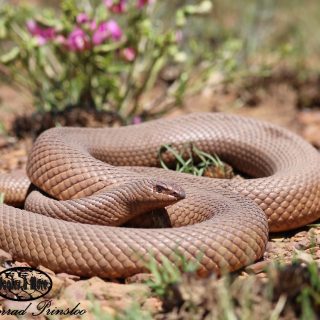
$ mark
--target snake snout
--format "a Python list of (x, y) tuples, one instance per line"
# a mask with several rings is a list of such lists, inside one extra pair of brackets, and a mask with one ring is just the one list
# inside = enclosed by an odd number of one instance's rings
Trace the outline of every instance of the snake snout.
[(182, 188), (177, 185), (173, 183), (168, 183), (157, 181), (154, 187), (154, 191), (159, 194), (168, 195), (173, 197), (177, 200), (181, 200), (185, 198), (186, 196), (185, 192)]

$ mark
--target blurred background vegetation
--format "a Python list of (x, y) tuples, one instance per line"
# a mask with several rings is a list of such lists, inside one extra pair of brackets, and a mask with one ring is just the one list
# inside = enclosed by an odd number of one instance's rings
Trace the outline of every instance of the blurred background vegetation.
[[(244, 92), (255, 83), (265, 79), (284, 77), (299, 91), (304, 82), (316, 78), (314, 86), (318, 86), (320, 39), (317, 32), (320, 22), (320, 3), (316, 0), (284, 0), (280, 1), (270, 0), (215, 0), (193, 1), (174, 0), (172, 1), (151, 1), (145, 16), (131, 19), (118, 15), (117, 19), (126, 32), (140, 21), (143, 26), (150, 29), (146, 40), (146, 33), (137, 38), (136, 46), (142, 48), (136, 58), (138, 67), (134, 72), (122, 63), (116, 67), (108, 63), (116, 61), (114, 57), (104, 64), (106, 74), (112, 68), (112, 80), (100, 77), (95, 86), (101, 88), (94, 93), (93, 106), (96, 110), (112, 112), (122, 124), (142, 121), (147, 119), (161, 116), (177, 108), (183, 107), (190, 98), (198, 95), (202, 92), (226, 84), (240, 84), (240, 91)], [(21, 92), (33, 97), (33, 104), (39, 112), (62, 111), (66, 108), (85, 107), (81, 85), (76, 94), (71, 95), (67, 76), (53, 85), (44, 81), (32, 88), (14, 77), (8, 61), (11, 57), (7, 50), (11, 48), (8, 39), (3, 40), (0, 52), (4, 58), (0, 67), (1, 80), (12, 85), (19, 83)], [(30, 1), (0, 0), (0, 7), (11, 6), (14, 19), (23, 26), (26, 15), (40, 17), (59, 17), (63, 8), (76, 6), (79, 12), (99, 6), (103, 1), (97, 0)], [(58, 62), (65, 63), (69, 67), (78, 60), (64, 57)], [(0, 16), (0, 37), (4, 38), (4, 16)], [(309, 106), (309, 98), (302, 97), (297, 104)], [(111, 94), (103, 98), (102, 88), (111, 87)], [(144, 41), (149, 41), (153, 46), (140, 47)], [(318, 105), (318, 97), (312, 97), (312, 105)], [(245, 98), (242, 104), (250, 104), (252, 99)], [(22, 81), (31, 82), (30, 77), (26, 76)], [(172, 34), (176, 34), (176, 42), (172, 41)], [(27, 11), (22, 12), (23, 7), (28, 7)], [(15, 65), (15, 73), (20, 68)], [(129, 36), (131, 44), (133, 37)], [(58, 86), (60, 91), (55, 92)]]
[[(200, 19), (195, 18), (186, 26), (185, 31), (193, 45), (192, 53), (197, 53), (200, 58), (210, 57), (225, 41), (236, 38), (244, 44), (239, 60), (241, 62), (253, 60), (257, 63), (266, 63), (278, 57), (289, 59), (290, 66), (305, 66), (315, 71), (319, 71), (320, 37), (316, 34), (320, 24), (320, 3), (316, 0), (283, 0), (279, 1), (273, 0), (210, 0), (212, 7), (210, 14)], [(183, 0), (173, 0), (165, 2), (158, 0), (156, 13), (156, 17), (162, 19), (157, 22), (169, 26), (177, 9), (184, 5), (189, 4), (196, 5), (201, 1)], [(59, 1), (30, 0), (1, 0), (0, 4), (9, 3), (14, 5), (31, 4), (38, 7), (58, 7)], [(261, 56), (265, 57), (264, 61)]]

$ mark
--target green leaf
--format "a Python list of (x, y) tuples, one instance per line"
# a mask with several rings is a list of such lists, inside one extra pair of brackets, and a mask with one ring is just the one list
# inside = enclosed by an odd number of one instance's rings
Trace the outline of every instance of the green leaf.
[(0, 19), (0, 39), (4, 39), (7, 35), (7, 33), (6, 20), (2, 19)]
[(178, 27), (182, 27), (185, 26), (186, 22), (186, 18), (185, 13), (183, 9), (181, 9), (177, 11), (176, 16), (176, 24)]
[(201, 14), (205, 14), (210, 12), (212, 8), (212, 2), (208, 0), (204, 1), (199, 4), (195, 5), (189, 5), (185, 6), (185, 11), (188, 15)]
[(119, 42), (114, 42), (106, 44), (105, 44), (95, 47), (94, 52), (97, 53), (104, 53), (117, 50), (119, 48), (123, 45), (123, 41), (117, 41)]
[(13, 47), (11, 50), (0, 57), (0, 61), (4, 64), (7, 64), (11, 62), (16, 59), (19, 55), (20, 53), (20, 49), (17, 47)]
[(50, 10), (46, 10), (46, 11), (39, 14), (35, 17), (36, 22), (42, 26), (43, 27), (58, 27), (59, 29), (63, 27), (61, 22), (60, 19), (54, 17), (54, 13)]

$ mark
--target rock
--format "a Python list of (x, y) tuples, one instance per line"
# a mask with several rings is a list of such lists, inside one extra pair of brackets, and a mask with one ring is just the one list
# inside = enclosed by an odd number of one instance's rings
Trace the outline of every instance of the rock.
[(80, 279), (80, 277), (75, 275), (71, 275), (66, 273), (58, 273), (60, 274), (56, 274), (56, 277), (60, 279), (64, 282), (64, 287), (67, 287), (73, 284)]
[(162, 301), (159, 299), (155, 297), (149, 297), (145, 302), (142, 307), (143, 307), (143, 309), (150, 312), (151, 313), (157, 313), (162, 311)]
[(305, 125), (309, 125), (315, 123), (319, 123), (320, 125), (320, 111), (314, 111), (308, 110), (310, 111), (302, 111), (298, 113), (297, 119), (301, 124)]
[(256, 263), (255, 263), (246, 267), (245, 270), (247, 272), (253, 274), (257, 274), (263, 272), (269, 266), (270, 262), (268, 261), (261, 261)]
[(275, 242), (282, 242), (286, 239), (282, 237), (276, 237), (278, 238), (273, 238), (272, 241)]
[(294, 248), (298, 250), (305, 250), (310, 248), (311, 244), (310, 240), (306, 238), (300, 241), (295, 244), (294, 243)]
[(302, 131), (302, 136), (308, 141), (315, 146), (319, 148), (320, 146), (320, 124), (313, 124), (305, 127)]
[(2, 318), (2, 316), (0, 316), (0, 319), (9, 320), (17, 320), (19, 319), (15, 316), (11, 315), (6, 315), (5, 318)]
[(11, 146), (15, 143), (16, 143), (16, 139), (13, 137), (4, 136), (2, 133), (0, 136), (0, 149), (7, 148)]
[(267, 242), (266, 251), (270, 251), (274, 249), (274, 244), (270, 241)]
[(67, 273), (59, 273), (55, 275), (58, 277), (64, 279), (70, 279), (75, 281), (80, 280), (80, 277), (76, 275), (72, 275)]
[(40, 265), (36, 268), (42, 271), (50, 276), (53, 275), (54, 277), (55, 273), (53, 271), (41, 265)]
[[(117, 312), (114, 308), (110, 307), (109, 302), (107, 301), (100, 301), (98, 302), (99, 306), (99, 307), (101, 311), (101, 313), (111, 315), (109, 316), (114, 316), (118, 313)], [(124, 311), (123, 309), (122, 311)]]
[(66, 288), (60, 297), (69, 301), (78, 301), (93, 298), (97, 300), (105, 301), (103, 305), (118, 310), (122, 310), (129, 307), (134, 302), (141, 304), (144, 303), (150, 294), (150, 289), (146, 285), (140, 284), (120, 284), (104, 281), (98, 277), (94, 277), (87, 280), (81, 280)]
[(300, 261), (305, 263), (308, 264), (312, 263), (314, 260), (311, 254), (301, 251), (298, 251), (297, 254), (297, 259), (301, 260)]
[(87, 312), (79, 317), (75, 317), (75, 315), (69, 315), (62, 319), (66, 320), (73, 320), (77, 319), (86, 320), (109, 319), (114, 319), (114, 317), (117, 313), (114, 309), (109, 307), (106, 304), (105, 306), (103, 301), (97, 301), (93, 302), (89, 300), (82, 300), (84, 301), (79, 301), (80, 305), (79, 304), (78, 310), (84, 310)]
[(125, 279), (125, 283), (127, 284), (136, 283), (144, 283), (149, 280), (151, 280), (155, 277), (152, 274), (148, 273), (139, 273), (137, 274), (132, 276)]
[(9, 253), (1, 249), (0, 250), (0, 262), (1, 266), (4, 262), (8, 261), (12, 261), (12, 255)]
[(25, 262), (21, 262), (15, 261), (12, 267), (30, 267), (30, 265), (29, 264)]
[(65, 281), (54, 275), (49, 275), (52, 281), (52, 288), (49, 292), (45, 297), (47, 299), (55, 298), (58, 296), (65, 286)]
[(296, 234), (295, 233), (294, 239), (299, 239), (304, 238), (308, 236), (308, 232), (306, 231), (302, 231), (300, 232)]
[(47, 320), (47, 319), (46, 317), (42, 315), (36, 316), (34, 316), (30, 314), (30, 315), (23, 316), (25, 317), (22, 319), (27, 320)]
[(320, 147), (320, 113), (319, 111), (315, 111), (311, 110), (313, 111), (303, 111), (298, 114), (298, 121), (302, 126), (302, 136), (311, 143), (317, 147)]
[(71, 285), (69, 286), (63, 291), (61, 296), (66, 299), (78, 301), (79, 300), (85, 300), (87, 297), (87, 290), (86, 281), (82, 280), (82, 281), (75, 282)]

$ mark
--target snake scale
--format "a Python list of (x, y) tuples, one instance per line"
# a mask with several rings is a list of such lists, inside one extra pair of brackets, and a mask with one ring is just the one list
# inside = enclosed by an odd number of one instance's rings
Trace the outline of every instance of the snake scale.
[[(274, 232), (293, 229), (308, 224), (320, 217), (320, 158), (318, 152), (301, 138), (287, 130), (271, 124), (243, 117), (218, 113), (194, 113), (171, 119), (162, 119), (124, 127), (96, 129), (84, 128), (54, 128), (46, 131), (37, 138), (29, 156), (26, 175), (0, 175), (0, 188), (5, 194), (6, 204), (0, 205), (0, 248), (11, 253), (15, 259), (25, 261), (35, 266), (41, 264), (56, 272), (65, 272), (82, 276), (98, 276), (106, 278), (124, 277), (145, 271), (146, 258), (152, 256), (160, 262), (163, 256), (176, 263), (177, 252), (191, 261), (199, 260), (199, 274), (236, 270), (262, 257), (266, 247), (269, 231)], [(241, 172), (252, 178), (227, 180), (198, 177), (159, 168), (158, 152), (161, 145), (170, 144), (180, 151), (190, 142), (203, 151), (217, 154), (226, 162)], [(152, 211), (161, 209), (167, 216), (171, 227), (163, 228), (134, 228), (123, 225), (132, 220), (145, 220)], [(23, 210), (8, 205), (24, 201), (30, 182), (42, 191), (30, 191)], [(174, 160), (170, 153), (165, 153), (165, 160), (170, 163)]]

